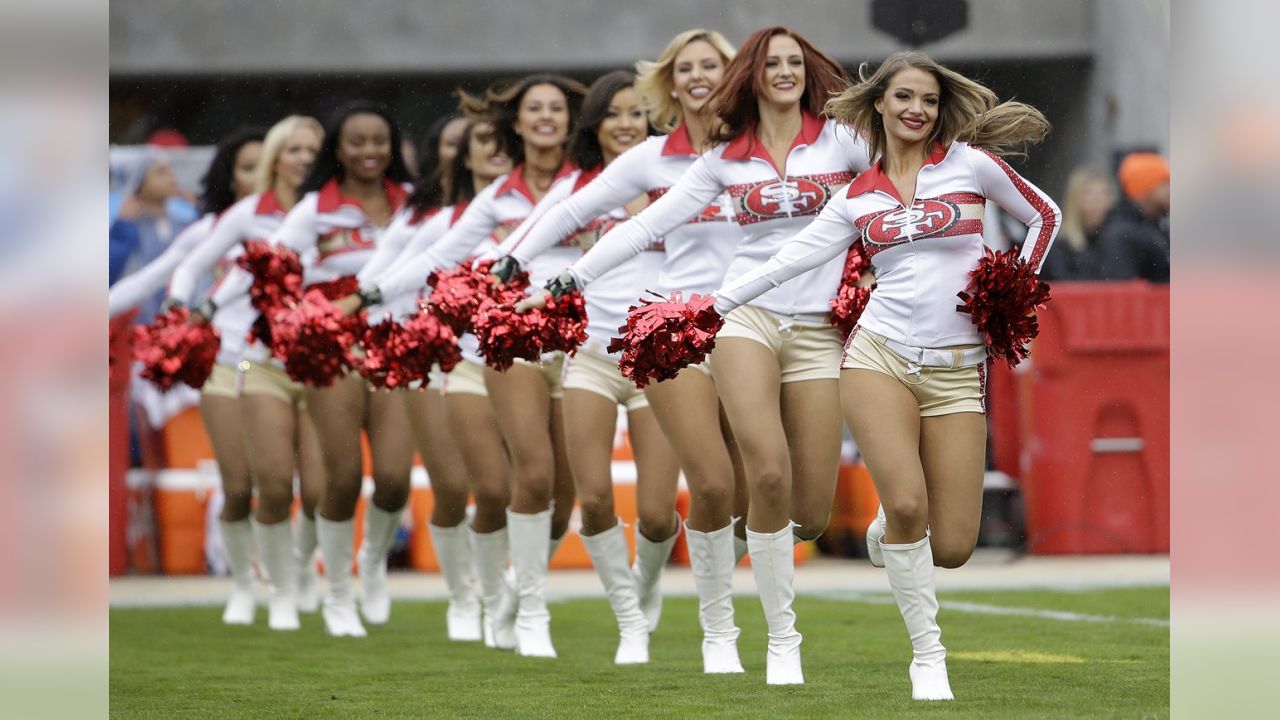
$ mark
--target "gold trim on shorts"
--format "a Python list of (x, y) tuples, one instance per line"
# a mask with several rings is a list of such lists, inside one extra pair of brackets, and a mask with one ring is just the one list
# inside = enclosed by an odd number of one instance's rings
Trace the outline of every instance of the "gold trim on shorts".
[(241, 395), (264, 395), (273, 397), (296, 407), (305, 407), (304, 385), (289, 378), (284, 369), (272, 363), (265, 363), (246, 360), (239, 362)]
[(565, 367), (563, 385), (564, 390), (577, 389), (595, 393), (625, 407), (630, 412), (648, 408), (648, 402), (642, 391), (638, 390), (632, 382), (621, 374), (617, 361), (606, 354), (580, 349), (576, 354), (565, 361)]
[(238, 383), (238, 372), (235, 367), (223, 364), (216, 364), (206, 382), (201, 388), (201, 394), (217, 397), (239, 398)]
[(462, 360), (445, 376), (444, 381), (438, 386), (445, 395), (469, 394), (484, 397), (489, 397), (485, 380), (485, 368), (482, 364), (467, 360)]

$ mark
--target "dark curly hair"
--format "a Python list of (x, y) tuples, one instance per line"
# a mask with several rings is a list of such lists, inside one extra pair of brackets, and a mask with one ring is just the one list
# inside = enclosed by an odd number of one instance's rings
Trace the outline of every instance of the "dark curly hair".
[(210, 165), (201, 180), (202, 190), (199, 202), (203, 212), (219, 214), (237, 201), (233, 185), (234, 171), (237, 154), (246, 145), (254, 142), (263, 143), (266, 132), (263, 128), (252, 126), (242, 126), (220, 141)]
[[(474, 121), (487, 121), (493, 125), (500, 148), (510, 156), (516, 164), (523, 162), (524, 154), (523, 140), (515, 130), (521, 101), (530, 88), (540, 85), (552, 85), (560, 89), (568, 100), (570, 120), (577, 115), (577, 106), (586, 88), (577, 81), (559, 75), (542, 73), (528, 76), (512, 84), (506, 85), (499, 83), (491, 86), (481, 95), (474, 95), (459, 89), (460, 107), (467, 116)], [(568, 132), (573, 132), (572, 121)]]

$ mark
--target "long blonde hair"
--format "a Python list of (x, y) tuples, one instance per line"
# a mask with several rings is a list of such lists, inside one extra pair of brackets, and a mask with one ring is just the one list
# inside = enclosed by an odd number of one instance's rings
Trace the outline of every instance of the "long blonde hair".
[(661, 133), (670, 133), (680, 125), (683, 117), (683, 110), (677, 99), (672, 97), (675, 57), (692, 42), (703, 41), (711, 45), (721, 56), (726, 65), (734, 58), (736, 51), (723, 35), (713, 30), (692, 29), (680, 33), (673, 38), (655, 61), (641, 60), (636, 63), (637, 80), (634, 87), (648, 113), (651, 125)]
[(275, 165), (286, 141), (298, 128), (307, 128), (314, 131), (318, 141), (323, 142), (324, 130), (320, 122), (313, 117), (296, 115), (290, 115), (273, 125), (266, 134), (263, 143), (262, 157), (255, 171), (255, 192), (263, 193), (273, 188), (277, 179)]
[(1114, 186), (1110, 177), (1102, 171), (1094, 167), (1082, 166), (1072, 171), (1068, 178), (1066, 191), (1062, 209), (1062, 222), (1060, 234), (1075, 251), (1085, 251), (1087, 244), (1086, 231), (1084, 227), (1082, 206), (1084, 194), (1089, 185), (1099, 182), (1106, 185), (1114, 195)]
[(985, 86), (945, 67), (923, 53), (912, 51), (894, 52), (872, 73), (865, 62), (858, 69), (858, 81), (828, 101), (824, 109), (825, 114), (854, 128), (868, 140), (872, 159), (882, 156), (886, 147), (886, 131), (874, 103), (884, 96), (893, 77), (902, 70), (914, 68), (930, 73), (937, 81), (941, 89), (938, 116), (926, 148), (936, 143), (947, 147), (955, 140), (962, 140), (1000, 155), (1023, 155), (1027, 145), (1040, 142), (1050, 130), (1050, 123), (1038, 109), (1013, 100), (1000, 103), (994, 92)]

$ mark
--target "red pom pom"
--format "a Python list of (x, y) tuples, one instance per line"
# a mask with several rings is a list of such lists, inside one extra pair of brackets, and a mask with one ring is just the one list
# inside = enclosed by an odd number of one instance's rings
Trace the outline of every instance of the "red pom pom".
[(1029, 355), (1027, 344), (1039, 334), (1038, 321), (1032, 312), (1044, 306), (1050, 299), (1050, 286), (1039, 278), (1030, 263), (1019, 257), (1017, 249), (997, 253), (985, 247), (985, 253), (971, 273), (968, 288), (957, 295), (964, 302), (955, 309), (970, 315), (991, 356), (1004, 359), (1012, 368)]
[(307, 291), (301, 302), (292, 308), (277, 310), (270, 316), (273, 338), (272, 354), (284, 363), (287, 374), (295, 380), (319, 387), (329, 386), (349, 369), (357, 367), (358, 360), (351, 352), (364, 322), (363, 312), (346, 318), (320, 291), (312, 289)]
[(445, 372), (451, 371), (461, 359), (456, 337), (451, 328), (423, 309), (400, 324), (390, 318), (366, 328), (362, 342), (365, 355), (360, 361), (359, 370), (375, 387), (390, 389), (406, 387), (415, 380), (427, 384), (433, 364), (438, 363)]
[(237, 259), (237, 264), (253, 275), (254, 280), (250, 292), (251, 305), (261, 313), (267, 313), (297, 302), (302, 296), (303, 267), (297, 253), (291, 249), (258, 240), (249, 240), (244, 243), (244, 251)]
[(607, 348), (609, 352), (622, 352), (618, 368), (641, 390), (652, 380), (660, 381), (675, 377), (681, 369), (702, 362), (714, 347), (716, 334), (725, 321), (714, 308), (714, 297), (707, 295), (693, 294), (687, 303), (682, 300), (682, 294), (677, 291), (668, 299), (660, 297), (658, 301), (641, 299), (640, 305), (630, 307), (626, 325), (618, 329), (622, 336), (614, 339)]
[(829, 302), (831, 309), (828, 319), (829, 323), (841, 330), (846, 339), (856, 325), (870, 298), (873, 287), (859, 287), (858, 283), (864, 273), (871, 269), (871, 264), (862, 243), (858, 242), (851, 247), (847, 255), (837, 296)]
[(210, 323), (189, 324), (190, 311), (179, 306), (157, 316), (151, 325), (134, 327), (134, 357), (143, 364), (141, 375), (163, 391), (167, 391), (178, 381), (197, 389), (203, 386), (212, 372), (220, 345), (219, 332)]
[[(495, 261), (490, 260), (479, 263), (473, 270), (471, 261), (466, 261), (452, 269), (433, 272), (427, 277), (427, 283), (433, 287), (428, 299), (432, 313), (451, 327), (458, 336), (471, 330), (474, 316), (484, 298), (496, 297), (489, 271)], [(529, 286), (528, 272), (519, 272), (501, 289), (522, 291)]]
[(329, 281), (319, 282), (309, 286), (308, 291), (314, 290), (318, 291), (327, 299), (331, 301), (352, 295), (359, 291), (359, 282), (355, 275), (345, 275)]
[(579, 346), (587, 340), (587, 328), (588, 320), (584, 297), (580, 291), (573, 291), (556, 298), (549, 298), (545, 307), (532, 310), (526, 314), (526, 326), (530, 332), (542, 340), (542, 353), (560, 351), (573, 355)]
[(517, 314), (514, 309), (514, 304), (524, 298), (523, 292), (509, 288), (501, 288), (492, 296), (483, 297), (474, 316), (473, 331), (479, 342), (479, 351), (489, 366), (500, 371), (508, 370), (516, 358), (536, 362), (541, 356), (543, 343), (538, 334), (530, 330), (529, 322), (533, 313)]

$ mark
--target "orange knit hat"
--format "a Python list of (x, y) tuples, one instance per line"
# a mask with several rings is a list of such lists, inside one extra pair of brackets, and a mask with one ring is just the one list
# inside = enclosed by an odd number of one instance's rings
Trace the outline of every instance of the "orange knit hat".
[(1117, 174), (1125, 196), (1131, 199), (1140, 198), (1162, 183), (1170, 180), (1170, 170), (1168, 162), (1158, 154), (1146, 152), (1137, 152), (1127, 155), (1122, 161)]

